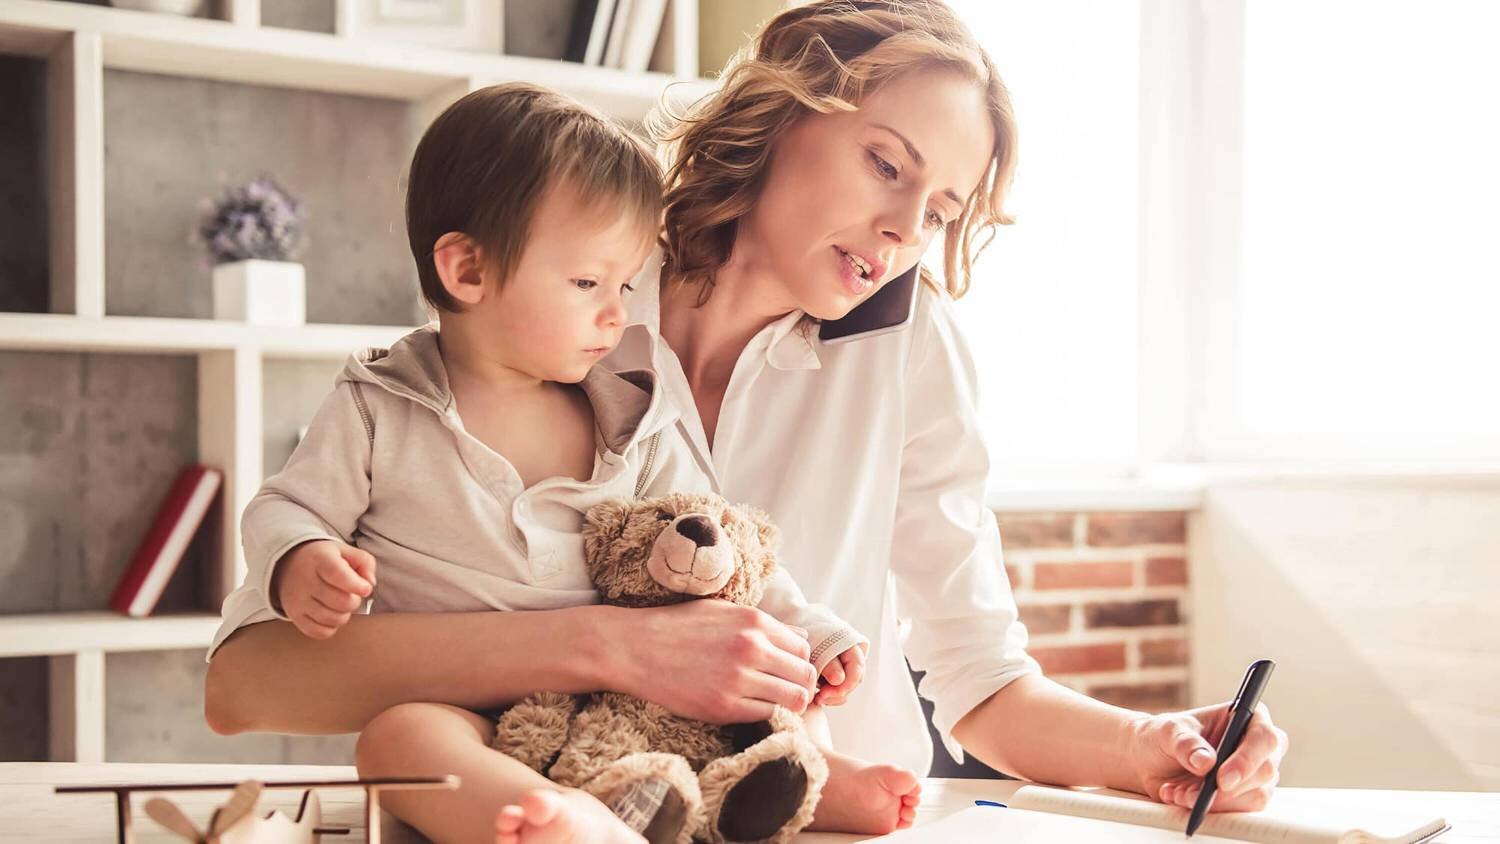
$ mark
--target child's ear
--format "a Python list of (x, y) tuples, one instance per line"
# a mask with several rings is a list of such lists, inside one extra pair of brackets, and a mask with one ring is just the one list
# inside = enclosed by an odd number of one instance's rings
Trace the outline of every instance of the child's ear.
[(485, 296), (485, 274), (480, 250), (476, 241), (461, 232), (448, 232), (441, 236), (435, 244), (433, 258), (437, 272), (445, 290), (456, 300), (467, 305), (477, 305)]

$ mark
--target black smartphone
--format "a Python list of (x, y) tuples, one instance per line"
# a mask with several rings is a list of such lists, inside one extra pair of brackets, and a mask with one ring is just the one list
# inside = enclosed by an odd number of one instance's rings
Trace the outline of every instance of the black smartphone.
[(819, 337), (823, 343), (839, 343), (898, 330), (910, 322), (914, 313), (919, 277), (920, 264), (916, 264), (908, 271), (886, 283), (869, 298), (840, 319), (820, 322)]

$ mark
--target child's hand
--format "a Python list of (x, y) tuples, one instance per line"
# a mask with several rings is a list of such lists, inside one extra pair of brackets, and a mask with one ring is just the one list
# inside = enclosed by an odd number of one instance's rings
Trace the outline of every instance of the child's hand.
[(334, 540), (315, 540), (301, 544), (285, 555), (276, 567), (271, 584), (272, 599), (303, 634), (314, 639), (329, 639), (373, 591), (375, 583), (375, 560), (370, 554), (353, 546)]
[(858, 645), (843, 652), (825, 666), (820, 679), (820, 687), (812, 702), (821, 705), (840, 705), (846, 702), (849, 696), (862, 681), (865, 669), (865, 646)]

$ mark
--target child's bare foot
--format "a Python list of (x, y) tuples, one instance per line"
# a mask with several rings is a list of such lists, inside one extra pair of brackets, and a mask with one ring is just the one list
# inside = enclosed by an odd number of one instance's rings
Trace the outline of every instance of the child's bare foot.
[(907, 769), (887, 764), (874, 764), (824, 748), (824, 754), (829, 766), (829, 777), (823, 789), (810, 829), (823, 831), (871, 834), (884, 834), (911, 826), (915, 818), (915, 810), (920, 801), (920, 784), (916, 775)]
[(580, 842), (591, 844), (640, 844), (645, 841), (593, 797), (579, 791), (562, 792), (548, 789), (535, 789), (524, 794), (517, 804), (504, 806), (495, 819), (496, 844), (542, 844)]

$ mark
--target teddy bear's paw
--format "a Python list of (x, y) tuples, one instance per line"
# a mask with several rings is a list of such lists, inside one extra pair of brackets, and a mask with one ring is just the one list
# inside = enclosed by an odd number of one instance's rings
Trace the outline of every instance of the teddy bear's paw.
[(661, 753), (635, 753), (619, 759), (587, 784), (585, 788), (613, 811), (618, 817), (652, 844), (689, 844), (694, 833), (703, 823), (702, 798), (697, 778), (686, 760), (678, 755)]
[(775, 733), (741, 753), (713, 761), (700, 774), (699, 779), (708, 813), (708, 822), (698, 835), (715, 844), (739, 844), (743, 842), (786, 842), (811, 822), (828, 771), (826, 762), (813, 745), (800, 733)]

